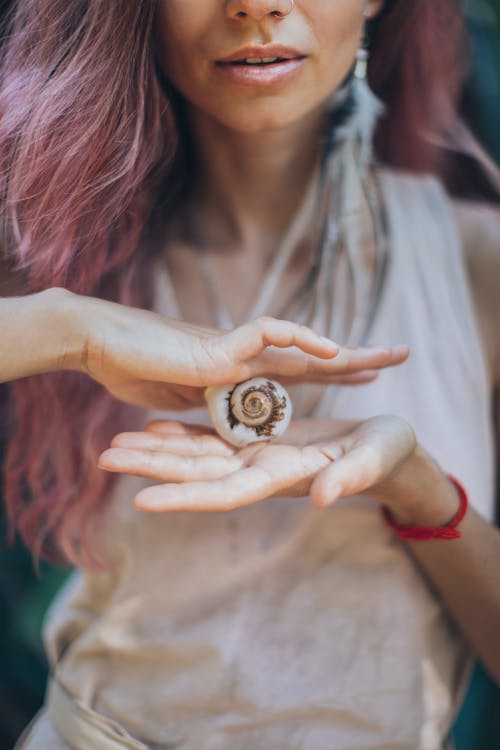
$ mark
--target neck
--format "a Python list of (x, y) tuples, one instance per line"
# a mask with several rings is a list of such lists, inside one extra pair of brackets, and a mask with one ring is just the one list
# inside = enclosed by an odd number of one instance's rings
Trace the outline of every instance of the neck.
[(191, 199), (196, 208), (197, 232), (206, 243), (222, 248), (267, 252), (273, 248), (285, 231), (302, 201), (305, 189), (317, 168), (322, 151), (326, 112), (320, 111), (284, 129), (262, 133), (244, 133), (232, 131), (202, 113), (190, 113), (192, 134), (195, 147), (195, 162), (196, 184), (190, 186)]

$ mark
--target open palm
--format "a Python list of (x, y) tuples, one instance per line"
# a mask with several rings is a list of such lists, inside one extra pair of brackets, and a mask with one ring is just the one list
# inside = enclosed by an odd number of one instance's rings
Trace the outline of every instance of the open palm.
[(150, 423), (144, 432), (124, 433), (115, 437), (110, 448), (101, 455), (99, 465), (106, 470), (137, 475), (155, 480), (160, 483), (138, 492), (134, 502), (137, 508), (148, 511), (227, 511), (274, 497), (311, 496), (315, 505), (322, 506), (342, 495), (358, 494), (381, 484), (394, 472), (415, 446), (415, 436), (409, 425), (397, 416), (379, 416), (360, 422), (321, 420), (296, 420), (280, 442), (254, 444), (241, 449), (233, 448), (207, 428), (172, 422), (158, 421)]

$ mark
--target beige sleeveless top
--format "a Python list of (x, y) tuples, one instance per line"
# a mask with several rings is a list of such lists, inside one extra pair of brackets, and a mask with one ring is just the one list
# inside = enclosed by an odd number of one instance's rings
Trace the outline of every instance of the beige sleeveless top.
[[(195, 750), (391, 750), (440, 748), (457, 708), (470, 663), (470, 653), (404, 548), (381, 520), (377, 506), (366, 498), (348, 498), (323, 511), (313, 508), (306, 499), (272, 500), (224, 514), (142, 514), (132, 507), (133, 494), (146, 480), (126, 478), (116, 488), (108, 537), (118, 562), (112, 573), (75, 574), (57, 599), (46, 620), (45, 641), (52, 667), (66, 687), (86, 705), (116, 720), (134, 736), (151, 746)], [(413, 351), (408, 362), (364, 387), (342, 389), (332, 407), (327, 396), (315, 411), (320, 417), (363, 418), (387, 412), (402, 416), (415, 428), (419, 441), (443, 466), (463, 481), (476, 508), (489, 519), (492, 515), (493, 458), (487, 374), (457, 235), (445, 192), (435, 180), (384, 171), (381, 179), (388, 207), (392, 254), (385, 287), (369, 343), (408, 343)], [(167, 286), (160, 284), (158, 309), (169, 316), (177, 313)], [(189, 415), (191, 421), (207, 420), (204, 411)]]

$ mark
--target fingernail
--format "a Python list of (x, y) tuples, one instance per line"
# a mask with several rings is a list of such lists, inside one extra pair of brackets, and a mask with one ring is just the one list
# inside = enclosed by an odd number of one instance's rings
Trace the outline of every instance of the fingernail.
[(327, 501), (325, 503), (325, 507), (329, 506), (335, 502), (343, 493), (343, 485), (337, 484), (332, 487)]
[(400, 344), (402, 345), (397, 345), (393, 347), (392, 348), (393, 352), (398, 356), (409, 353), (409, 346), (404, 344)]
[(169, 503), (175, 508), (175, 502), (166, 495), (163, 497), (159, 497), (149, 492), (149, 489), (154, 489), (154, 486), (150, 488), (146, 488), (138, 492), (133, 501), (134, 506), (136, 510), (150, 512), (166, 511), (170, 510)]
[(136, 510), (148, 512), (157, 511), (161, 509), (166, 510), (165, 506), (160, 506), (157, 502), (145, 500), (138, 501), (134, 500), (134, 506)]
[(339, 349), (339, 345), (335, 342), (328, 338), (320, 335), (320, 339), (322, 343), (328, 346), (332, 349), (337, 350)]

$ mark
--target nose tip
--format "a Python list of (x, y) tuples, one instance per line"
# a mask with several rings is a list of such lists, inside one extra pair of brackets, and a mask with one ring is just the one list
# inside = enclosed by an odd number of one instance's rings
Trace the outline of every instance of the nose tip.
[(290, 14), (294, 5), (294, 0), (228, 0), (226, 8), (226, 12), (229, 18), (233, 20), (244, 20), (248, 18), (258, 21), (262, 21), (267, 16), (272, 16), (276, 18), (282, 18)]

